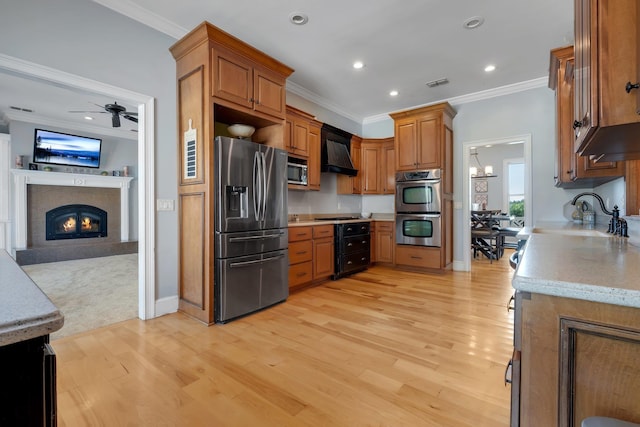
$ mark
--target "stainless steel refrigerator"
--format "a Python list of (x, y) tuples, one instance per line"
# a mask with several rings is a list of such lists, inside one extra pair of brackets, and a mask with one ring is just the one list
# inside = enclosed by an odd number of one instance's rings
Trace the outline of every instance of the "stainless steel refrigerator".
[(215, 273), (214, 285), (215, 305), (215, 322), (223, 323), (286, 300), (288, 296), (288, 257), (286, 152), (281, 150), (244, 140), (217, 136), (214, 141), (215, 155)]

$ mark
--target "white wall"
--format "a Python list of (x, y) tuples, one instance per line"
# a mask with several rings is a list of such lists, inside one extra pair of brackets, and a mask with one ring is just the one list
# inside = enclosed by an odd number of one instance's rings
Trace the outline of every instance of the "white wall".
[[(155, 98), (156, 197), (175, 200), (177, 196), (177, 164), (175, 63), (168, 49), (174, 43), (174, 39), (90, 1), (78, 0), (27, 0), (3, 2), (0, 18), (0, 53), (150, 96)], [(177, 295), (178, 260), (177, 253), (177, 236), (178, 224), (176, 211), (164, 211), (156, 214), (156, 248), (147, 248), (156, 253), (156, 299)]]

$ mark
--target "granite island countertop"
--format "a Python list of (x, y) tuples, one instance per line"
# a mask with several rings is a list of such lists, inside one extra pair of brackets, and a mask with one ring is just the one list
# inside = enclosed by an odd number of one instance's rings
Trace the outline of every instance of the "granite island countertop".
[(625, 306), (640, 308), (640, 248), (629, 243), (628, 239), (617, 236), (596, 236), (556, 233), (533, 233), (529, 235), (524, 255), (515, 272), (512, 283), (514, 289), (523, 291)]
[(58, 330), (63, 326), (64, 318), (60, 311), (17, 264), (6, 251), (0, 249), (0, 346), (3, 346), (50, 334)]

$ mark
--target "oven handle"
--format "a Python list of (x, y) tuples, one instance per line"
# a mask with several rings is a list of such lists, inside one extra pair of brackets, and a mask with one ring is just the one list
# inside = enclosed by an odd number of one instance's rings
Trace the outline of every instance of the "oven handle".
[(427, 179), (423, 180), (416, 180), (412, 181), (410, 180), (406, 180), (396, 181), (396, 184), (404, 185), (408, 185), (415, 186), (415, 184), (437, 184), (441, 183), (442, 179)]
[(396, 219), (401, 218), (403, 219), (408, 218), (441, 218), (441, 213), (397, 213), (396, 215)]

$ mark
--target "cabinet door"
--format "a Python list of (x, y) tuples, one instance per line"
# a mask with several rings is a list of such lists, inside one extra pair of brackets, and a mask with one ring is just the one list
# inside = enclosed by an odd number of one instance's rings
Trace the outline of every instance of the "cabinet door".
[(308, 139), (308, 184), (307, 186), (309, 190), (320, 190), (320, 170), (321, 166), (320, 161), (321, 154), (320, 152), (321, 148), (320, 137), (320, 128), (315, 126), (309, 126)]
[(295, 154), (301, 156), (307, 157), (309, 152), (308, 135), (308, 127), (307, 123), (301, 120), (294, 120), (292, 127), (292, 134), (293, 138), (292, 143), (292, 147), (291, 151)]
[(381, 184), (381, 190), (382, 194), (395, 194), (395, 156), (394, 141), (392, 138), (390, 141), (383, 143), (382, 149), (381, 160), (382, 163), (380, 180)]
[(362, 177), (363, 175), (361, 157), (361, 143), (359, 139), (354, 141), (353, 137), (351, 143), (351, 148), (350, 152), (353, 164), (355, 169), (358, 170), (358, 174), (351, 179), (353, 187), (352, 190), (353, 194), (361, 194), (362, 190)]
[(418, 126), (419, 132), (417, 153), (418, 151), (417, 166), (420, 169), (440, 168), (442, 166), (440, 161), (441, 151), (440, 129), (441, 125), (441, 120), (437, 117), (430, 117), (418, 118)]
[(284, 134), (284, 146), (286, 150), (290, 153), (293, 153), (293, 146), (292, 148), (293, 140), (293, 121), (288, 119), (285, 121)]
[(395, 152), (396, 166), (396, 170), (400, 171), (407, 170), (412, 170), (416, 169), (417, 159), (417, 142), (418, 138), (417, 123), (415, 119), (406, 119), (404, 120), (397, 120), (395, 128), (395, 141), (396, 147)]
[(380, 165), (380, 157), (381, 151), (380, 146), (376, 143), (363, 143), (361, 148), (362, 162), (362, 194), (377, 194), (381, 193), (379, 186), (378, 172), (382, 172)]
[(575, 61), (574, 128), (575, 136), (574, 151), (580, 151), (587, 134), (591, 134), (598, 121), (596, 105), (593, 101), (595, 95), (592, 90), (597, 80), (597, 64), (592, 53), (598, 47), (591, 44), (597, 42), (597, 38), (593, 37), (591, 25), (592, 19), (592, 5), (596, 0), (575, 0), (574, 4), (575, 10)]
[(375, 250), (378, 262), (393, 263), (393, 251), (395, 247), (393, 225), (391, 222), (378, 222), (376, 225), (376, 243), (375, 241), (376, 250)]
[(313, 255), (314, 259), (313, 272), (313, 280), (331, 276), (334, 272), (334, 241), (333, 237), (327, 237), (329, 238), (315, 239), (313, 243), (313, 249), (314, 251)]
[(285, 82), (280, 76), (265, 69), (258, 68), (254, 68), (253, 98), (255, 103), (253, 108), (257, 111), (280, 118), (285, 118), (286, 103)]
[(252, 64), (248, 62), (240, 56), (228, 51), (221, 49), (214, 49), (213, 54), (212, 83), (213, 96), (233, 102), (249, 109), (253, 109), (253, 73)]

